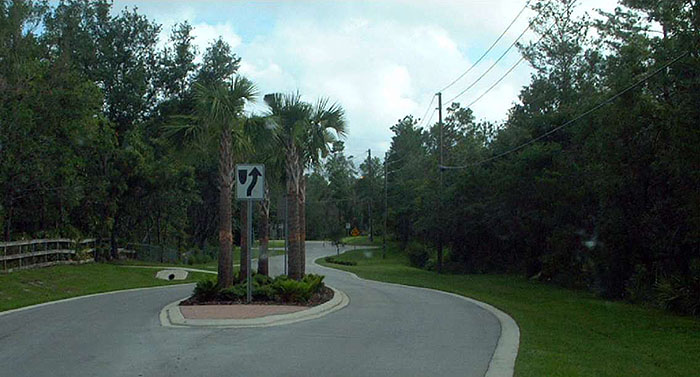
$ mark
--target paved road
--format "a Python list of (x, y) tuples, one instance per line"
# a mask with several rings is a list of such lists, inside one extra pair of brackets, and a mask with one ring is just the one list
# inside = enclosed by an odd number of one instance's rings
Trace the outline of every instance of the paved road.
[[(488, 312), (461, 299), (428, 291), (364, 281), (339, 271), (311, 266), (311, 260), (336, 251), (319, 243), (308, 243), (308, 270), (325, 274), (328, 283), (346, 292), (352, 301), (348, 307), (319, 319), (276, 327), (244, 329), (181, 329), (161, 327), (157, 316), (164, 305), (190, 294), (192, 286), (173, 287), (87, 298), (0, 316), (0, 376), (16, 377), (67, 376), (324, 376), (484, 376), (500, 332), (499, 321)], [(282, 256), (272, 259), (273, 272), (282, 270)]]

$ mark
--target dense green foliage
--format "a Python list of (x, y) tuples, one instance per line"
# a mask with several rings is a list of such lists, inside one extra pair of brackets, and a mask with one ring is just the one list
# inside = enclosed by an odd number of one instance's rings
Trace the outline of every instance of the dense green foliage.
[[(517, 272), (570, 287), (587, 288), (606, 297), (650, 302), (685, 313), (700, 314), (700, 127), (700, 59), (699, 4), (688, 1), (623, 1), (630, 9), (604, 15), (603, 21), (592, 22), (588, 17), (574, 19), (568, 1), (538, 3), (535, 7), (547, 16), (535, 19), (535, 30), (543, 35), (540, 41), (519, 48), (535, 71), (530, 85), (521, 90), (520, 103), (513, 106), (505, 123), (497, 126), (475, 121), (470, 110), (450, 103), (443, 126), (444, 165), (460, 168), (443, 170), (444, 194), (440, 195), (437, 163), (439, 152), (438, 125), (433, 123), (427, 131), (416, 127), (416, 120), (408, 116), (393, 126), (394, 135), (388, 159), (395, 173), (389, 175), (390, 229), (405, 244), (414, 239), (436, 247), (441, 239), (449, 250), (443, 269), (456, 272)], [(682, 56), (680, 60), (601, 109), (558, 131), (546, 134), (643, 78), (665, 63)], [(660, 34), (646, 31), (651, 24), (661, 27)], [(415, 250), (416, 263), (423, 263)]]
[[(268, 302), (306, 304), (314, 294), (318, 294), (325, 289), (324, 276), (312, 274), (307, 274), (300, 280), (291, 279), (283, 275), (271, 278), (262, 274), (253, 274), (252, 296), (253, 302)], [(238, 283), (230, 287), (221, 289), (213, 280), (201, 280), (195, 287), (191, 301), (201, 303), (215, 301), (245, 302), (247, 293), (247, 286), (245, 282)]]
[[(198, 249), (193, 255), (219, 258), (220, 276), (232, 285), (232, 244), (241, 241), (241, 222), (232, 220), (241, 213), (231, 194), (233, 165), (251, 159), (267, 165), (266, 199), (259, 207), (261, 217), (256, 216), (256, 233), (261, 235), (262, 250), (266, 250), (271, 228), (277, 229), (279, 201), (270, 199), (281, 197), (290, 170), (285, 171), (285, 152), (294, 150), (296, 185), (294, 195), (297, 228), (304, 229), (303, 202), (303, 169), (319, 162), (337, 136), (344, 133), (343, 107), (324, 98), (313, 104), (301, 100), (301, 94), (271, 94), (269, 98), (294, 97), (301, 113), (279, 114), (275, 101), (267, 101), (269, 113), (259, 116), (244, 110), (247, 103), (257, 100), (258, 93), (254, 84), (238, 74), (241, 59), (223, 39), (213, 40), (201, 54), (193, 43), (192, 26), (186, 22), (173, 26), (168, 39), (159, 44), (161, 26), (132, 9), (113, 10), (111, 1), (62, 0), (56, 3), (0, 0), (0, 225), (3, 240), (54, 237), (109, 239), (110, 250), (99, 250), (98, 258), (117, 259), (117, 248), (129, 243), (164, 246), (182, 253)], [(303, 269), (303, 253), (289, 259)], [(299, 248), (300, 235), (290, 245)]]
[[(440, 128), (437, 121), (421, 129), (419, 120), (407, 115), (392, 126), (394, 136), (386, 159), (388, 190), (388, 232), (401, 242), (414, 265), (458, 273), (511, 272), (570, 287), (587, 289), (609, 298), (651, 303), (683, 313), (700, 314), (700, 75), (700, 5), (691, 1), (647, 1), (625, 0), (615, 14), (602, 14), (594, 21), (590, 16), (574, 17), (575, 3), (568, 0), (536, 2), (533, 6), (538, 13), (532, 27), (542, 38), (519, 48), (534, 70), (530, 84), (522, 89), (519, 102), (512, 107), (505, 122), (498, 124), (476, 121), (471, 110), (456, 103), (448, 103), (442, 125), (444, 186), (440, 186)], [(370, 176), (375, 187), (372, 195), (341, 148), (309, 177), (309, 203), (315, 200), (326, 204), (316, 207), (309, 204), (309, 223), (318, 236), (329, 237), (342, 232), (347, 221), (367, 232), (365, 200), (374, 203), (375, 230), (383, 231), (382, 168), (374, 168), (379, 177)], [(622, 91), (620, 96), (575, 122), (566, 124)], [(441, 244), (445, 249), (445, 261), (441, 266), (437, 251)], [(362, 168), (361, 177), (368, 177), (369, 170)], [(658, 69), (678, 58), (665, 69)]]

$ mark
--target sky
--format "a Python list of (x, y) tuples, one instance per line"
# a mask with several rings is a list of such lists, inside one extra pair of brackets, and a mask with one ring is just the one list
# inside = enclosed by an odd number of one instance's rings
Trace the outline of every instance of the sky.
[[(468, 69), (489, 47), (523, 8), (526, 0), (393, 1), (139, 1), (115, 0), (114, 10), (137, 7), (139, 11), (162, 25), (162, 41), (166, 41), (173, 25), (186, 20), (194, 27), (195, 44), (202, 53), (211, 41), (220, 36), (229, 43), (242, 60), (239, 72), (252, 80), (262, 93), (299, 91), (306, 100), (313, 102), (323, 95), (341, 104), (345, 108), (348, 133), (345, 141), (347, 154), (355, 156), (356, 166), (371, 148), (373, 156), (382, 156), (389, 147), (392, 134), (390, 127), (406, 115), (430, 118), (433, 123), (437, 120), (436, 103), (428, 107), (434, 95)], [(508, 110), (517, 102), (520, 89), (529, 83), (532, 69), (524, 61), (472, 107), (476, 119), (500, 122), (506, 118)], [(525, 29), (534, 12), (527, 8), (492, 51), (467, 75), (443, 92), (443, 107), (485, 72)], [(514, 47), (500, 62), (474, 86), (454, 101), (466, 105), (481, 95), (521, 58)], [(615, 0), (579, 0), (578, 11), (595, 15), (594, 9), (613, 10)], [(249, 107), (250, 111), (264, 112), (264, 106), (259, 103)], [(534, 34), (526, 32), (522, 41), (533, 40)]]

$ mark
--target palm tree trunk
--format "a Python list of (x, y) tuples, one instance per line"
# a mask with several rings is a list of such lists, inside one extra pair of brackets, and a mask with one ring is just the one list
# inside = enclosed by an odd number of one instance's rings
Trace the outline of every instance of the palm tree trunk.
[(263, 200), (260, 204), (261, 220), (261, 227), (259, 236), (260, 238), (260, 248), (258, 260), (258, 273), (266, 276), (269, 275), (268, 247), (269, 241), (269, 218), (270, 208), (269, 187), (266, 182), (265, 187), (265, 196)]
[(305, 251), (306, 231), (305, 203), (306, 195), (306, 179), (302, 172), (300, 179), (300, 188), (298, 198), (299, 211), (300, 235), (300, 275), (303, 276), (305, 275), (305, 269), (306, 255)]
[(233, 164), (231, 152), (231, 135), (230, 130), (223, 129), (220, 136), (219, 155), (219, 189), (220, 193), (219, 200), (219, 238), (220, 246), (218, 264), (218, 287), (225, 288), (233, 286), (233, 274), (232, 251), (233, 238), (232, 231), (231, 195), (232, 185), (232, 176)]
[(288, 213), (289, 224), (288, 235), (289, 239), (288, 258), (288, 276), (292, 279), (299, 280), (302, 278), (301, 271), (300, 249), (299, 208), (298, 203), (299, 181), (299, 159), (297, 153), (296, 147), (292, 142), (290, 146), (287, 150), (286, 162), (287, 184), (287, 196), (289, 215)]
[(248, 251), (248, 236), (247, 211), (247, 207), (251, 203), (247, 201), (240, 201), (240, 232), (241, 236), (240, 249), (240, 272), (238, 277), (238, 281), (241, 282), (245, 281), (247, 277), (248, 265), (247, 267)]

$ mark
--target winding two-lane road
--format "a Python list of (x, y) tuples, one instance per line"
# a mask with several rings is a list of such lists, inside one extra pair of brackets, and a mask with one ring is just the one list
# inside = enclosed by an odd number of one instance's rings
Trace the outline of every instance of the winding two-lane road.
[[(117, 293), (58, 303), (0, 316), (0, 377), (78, 376), (344, 376), (484, 376), (500, 335), (500, 323), (490, 312), (459, 298), (430, 291), (366, 281), (340, 271), (313, 266), (312, 261), (321, 256), (335, 253), (335, 249), (311, 241), (307, 245), (308, 271), (326, 275), (326, 283), (346, 292), (350, 299), (350, 306), (319, 319), (275, 327), (240, 329), (165, 328), (160, 325), (158, 313), (167, 304), (191, 293), (192, 285)], [(271, 258), (272, 273), (282, 271), (282, 256)]]

